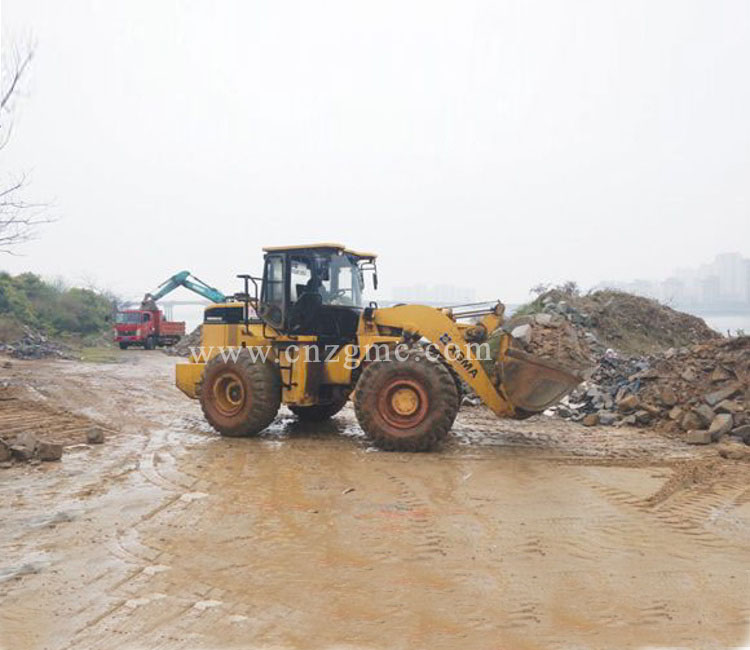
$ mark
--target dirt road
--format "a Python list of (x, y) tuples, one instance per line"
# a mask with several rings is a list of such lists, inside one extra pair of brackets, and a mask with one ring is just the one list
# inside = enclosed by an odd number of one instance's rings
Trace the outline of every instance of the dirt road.
[[(383, 453), (368, 448), (349, 409), (324, 426), (300, 425), (284, 410), (268, 433), (257, 439), (221, 439), (204, 424), (198, 407), (172, 388), (173, 360), (157, 352), (128, 351), (117, 365), (64, 362), (17, 363), (5, 376), (32, 389), (27, 394), (45, 408), (27, 406), (13, 417), (40, 418), (55, 430), (50, 414), (65, 408), (75, 414), (62, 434), (72, 440), (91, 417), (110, 431), (104, 446), (69, 448), (62, 462), (0, 470), (0, 645), (3, 649), (368, 648), (606, 648), (651, 647), (722, 648), (742, 645), (748, 638), (750, 607), (750, 464), (719, 460), (714, 449), (697, 448), (635, 429), (588, 429), (539, 417), (520, 423), (496, 420), (481, 408), (464, 409), (456, 422), (454, 438), (441, 453), (409, 455)], [(0, 402), (0, 425), (13, 414)]]

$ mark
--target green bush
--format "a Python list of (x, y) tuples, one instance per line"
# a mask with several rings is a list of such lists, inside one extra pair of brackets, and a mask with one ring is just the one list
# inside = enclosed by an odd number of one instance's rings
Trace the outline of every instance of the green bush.
[(104, 331), (109, 327), (108, 318), (112, 311), (112, 297), (90, 289), (70, 288), (46, 282), (37, 275), (26, 273), (14, 276), (0, 271), (0, 318), (7, 329), (11, 323), (30, 326), (44, 331), (49, 334), (72, 334), (81, 335), (96, 334)]

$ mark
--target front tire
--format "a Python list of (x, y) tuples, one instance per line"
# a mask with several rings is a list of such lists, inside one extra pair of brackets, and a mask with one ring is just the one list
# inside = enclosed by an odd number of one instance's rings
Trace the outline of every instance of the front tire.
[(279, 369), (274, 364), (251, 360), (248, 353), (241, 353), (236, 361), (232, 360), (224, 361), (220, 355), (215, 357), (207, 363), (198, 386), (199, 399), (205, 418), (213, 428), (223, 436), (240, 437), (256, 435), (271, 424), (279, 409), (281, 400), (281, 383)]
[(431, 450), (438, 446), (449, 432), (458, 410), (458, 395), (455, 381), (446, 367), (438, 361), (431, 361), (421, 352), (411, 353), (406, 361), (400, 362), (396, 360), (380, 361), (368, 365), (359, 378), (355, 402), (355, 411), (361, 427), (374, 444), (383, 450), (416, 452)]
[(129, 346), (130, 345), (126, 342), (119, 342), (119, 346), (121, 350), (127, 350)]

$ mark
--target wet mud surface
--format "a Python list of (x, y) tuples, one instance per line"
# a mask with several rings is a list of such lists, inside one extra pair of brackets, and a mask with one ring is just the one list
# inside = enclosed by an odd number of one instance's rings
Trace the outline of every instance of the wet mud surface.
[(651, 647), (726, 648), (747, 643), (750, 612), (750, 464), (719, 459), (713, 448), (693, 448), (655, 433), (635, 429), (589, 428), (540, 417), (522, 422), (499, 421), (481, 407), (461, 410), (450, 442), (437, 454), (392, 454), (370, 449), (349, 407), (327, 424), (302, 426), (284, 409), (268, 432), (256, 439), (221, 439), (203, 421), (199, 407), (172, 387), (174, 359), (155, 352), (127, 351), (119, 364), (36, 362), (15, 364), (11, 379), (25, 386), (29, 421), (60, 411), (107, 427), (105, 445), (68, 447), (62, 462), (0, 470), (0, 648), (180, 648), (606, 648)]

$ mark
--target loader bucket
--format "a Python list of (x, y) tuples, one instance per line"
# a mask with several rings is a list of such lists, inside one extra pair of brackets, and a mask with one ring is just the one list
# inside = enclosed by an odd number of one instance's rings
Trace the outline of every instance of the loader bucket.
[(581, 382), (582, 378), (554, 362), (531, 355), (515, 348), (509, 348), (504, 359), (497, 364), (500, 384), (510, 402), (516, 409), (520, 417), (543, 411), (558, 401), (572, 390)]

